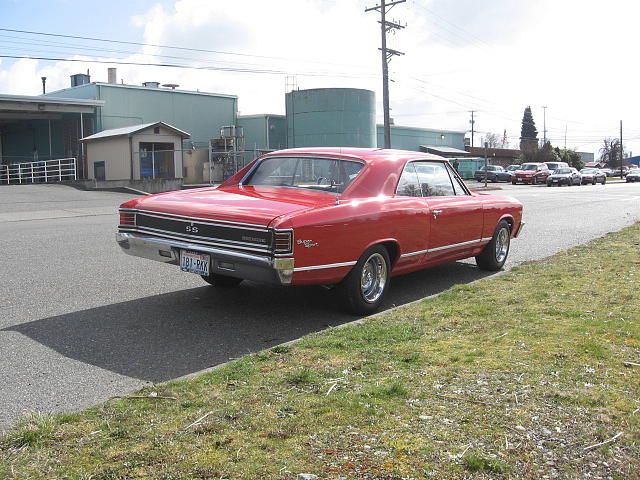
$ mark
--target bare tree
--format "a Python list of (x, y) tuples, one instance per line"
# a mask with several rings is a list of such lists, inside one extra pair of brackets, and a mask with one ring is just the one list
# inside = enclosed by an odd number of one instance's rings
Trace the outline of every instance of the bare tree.
[[(613, 139), (609, 138), (605, 138), (601, 147), (599, 151), (600, 153), (600, 160), (605, 163), (612, 168), (616, 168), (621, 166), (620, 156), (620, 140), (616, 138)], [(623, 154), (624, 156), (624, 149)]]
[(502, 144), (502, 140), (498, 134), (492, 133), (487, 133), (484, 140), (489, 148), (496, 148)]

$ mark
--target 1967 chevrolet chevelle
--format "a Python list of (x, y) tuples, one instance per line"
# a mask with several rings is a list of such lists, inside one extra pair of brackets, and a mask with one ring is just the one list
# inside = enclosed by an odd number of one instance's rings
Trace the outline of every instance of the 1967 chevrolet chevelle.
[(424, 153), (395, 150), (344, 148), (307, 148), (276, 151), (260, 157), (218, 187), (179, 191), (133, 199), (121, 205), (117, 241), (126, 253), (158, 261), (179, 265), (182, 270), (201, 275), (205, 281), (217, 287), (237, 286), (243, 279), (287, 285), (318, 284), (336, 286), (347, 309), (356, 314), (368, 314), (378, 308), (393, 276), (464, 258), (475, 257), (478, 267), (487, 270), (500, 270), (508, 257), (510, 242), (522, 229), (522, 205), (512, 197), (472, 194), (445, 158)]

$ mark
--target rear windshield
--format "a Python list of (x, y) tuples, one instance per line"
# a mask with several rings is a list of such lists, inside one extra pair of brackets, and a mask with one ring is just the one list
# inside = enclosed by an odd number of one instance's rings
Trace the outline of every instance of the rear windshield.
[(568, 174), (572, 173), (572, 170), (568, 168), (561, 168), (557, 169), (552, 173), (557, 174)]
[(359, 162), (338, 159), (324, 158), (294, 157), (274, 157), (264, 159), (258, 163), (248, 179), (242, 184), (253, 186), (272, 186), (300, 188), (323, 191), (331, 193), (342, 193), (363, 168), (363, 164)]
[(524, 164), (521, 166), (521, 170), (536, 170), (538, 166), (539, 165), (533, 164)]

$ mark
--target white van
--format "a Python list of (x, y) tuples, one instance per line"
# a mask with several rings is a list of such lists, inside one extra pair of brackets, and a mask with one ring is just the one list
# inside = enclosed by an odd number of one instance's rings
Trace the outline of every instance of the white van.
[(568, 163), (564, 162), (544, 162), (548, 167), (550, 171), (554, 172), (553, 171), (560, 168), (569, 168), (569, 167)]

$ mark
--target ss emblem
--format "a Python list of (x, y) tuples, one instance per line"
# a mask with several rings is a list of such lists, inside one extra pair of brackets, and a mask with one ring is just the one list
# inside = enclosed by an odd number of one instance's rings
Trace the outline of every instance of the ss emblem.
[(196, 233), (198, 232), (198, 228), (197, 226), (189, 225), (190, 226), (186, 226), (186, 231), (190, 233)]

